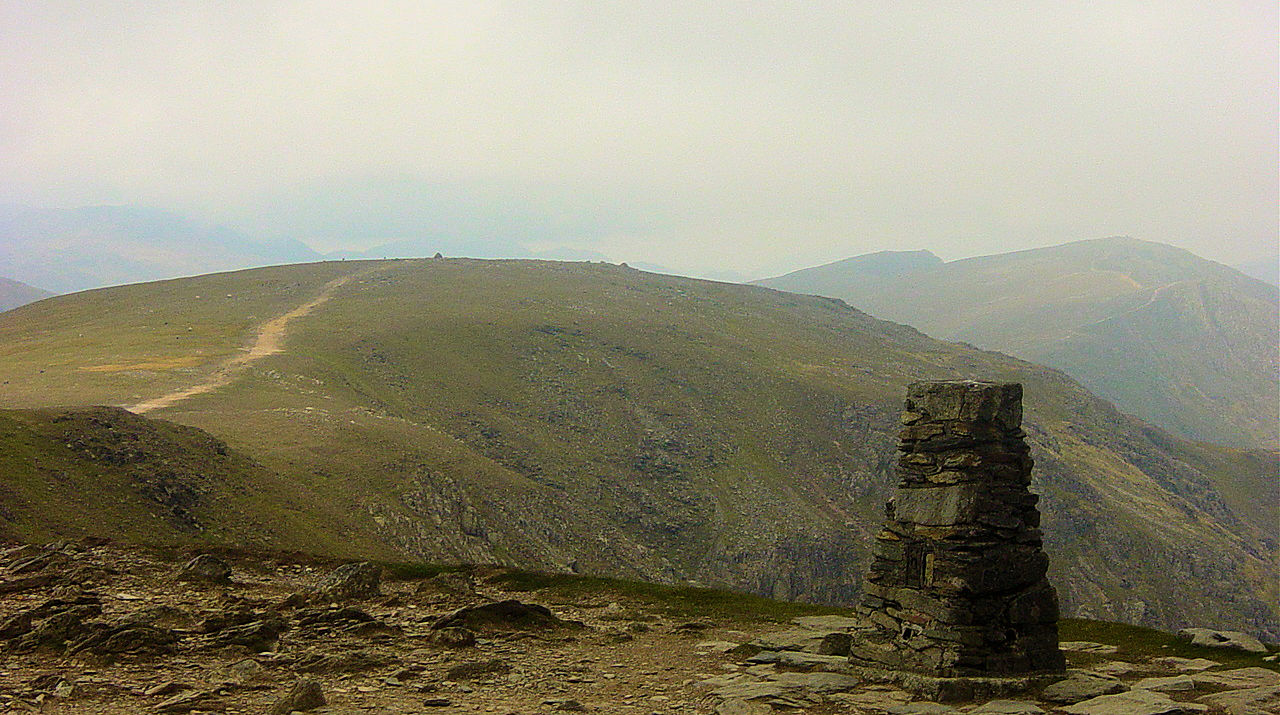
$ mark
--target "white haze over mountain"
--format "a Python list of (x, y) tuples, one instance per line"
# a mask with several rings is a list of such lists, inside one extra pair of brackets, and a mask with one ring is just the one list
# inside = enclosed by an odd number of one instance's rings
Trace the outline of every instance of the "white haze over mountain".
[(1275, 259), (1277, 231), (1277, 12), (1274, 3), (1124, 2), (1091, 4), (836, 2), (732, 3), (468, 2), (242, 2), (238, 3), (0, 2), (0, 202), (45, 207), (127, 204), (171, 209), (266, 240), (299, 239), (318, 249), (362, 251), (389, 243), (503, 256), (538, 250), (659, 264), (685, 272), (738, 271), (760, 276), (881, 249), (928, 248), (947, 259), (1119, 234), (1166, 242), (1227, 263)]

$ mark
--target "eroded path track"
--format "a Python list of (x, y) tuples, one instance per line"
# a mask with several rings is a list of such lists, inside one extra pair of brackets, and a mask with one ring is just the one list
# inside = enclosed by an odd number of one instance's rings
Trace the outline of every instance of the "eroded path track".
[(336, 290), (353, 279), (368, 272), (364, 271), (337, 278), (325, 284), (319, 293), (307, 302), (262, 324), (258, 329), (252, 341), (245, 351), (227, 360), (202, 382), (128, 407), (130, 411), (140, 414), (154, 410), (168, 407), (194, 396), (210, 392), (228, 384), (237, 377), (253, 363), (265, 357), (281, 352), (288, 325), (294, 319), (305, 316), (330, 299)]

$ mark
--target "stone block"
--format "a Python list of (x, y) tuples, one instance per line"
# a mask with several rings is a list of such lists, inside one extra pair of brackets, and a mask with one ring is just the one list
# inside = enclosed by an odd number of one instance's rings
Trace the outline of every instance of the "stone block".
[(1020, 426), (1022, 415), (1022, 385), (1015, 383), (1001, 383), (966, 380), (918, 382), (909, 386), (905, 411), (920, 414), (926, 419), (943, 421), (956, 420), (979, 423), (995, 423), (1006, 429), (1015, 429)]

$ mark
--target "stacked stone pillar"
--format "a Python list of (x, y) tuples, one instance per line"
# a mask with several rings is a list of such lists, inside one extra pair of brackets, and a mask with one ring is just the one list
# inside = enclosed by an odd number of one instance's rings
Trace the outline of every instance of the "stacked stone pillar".
[(909, 386), (899, 446), (898, 485), (876, 543), (859, 611), (874, 626), (853, 644), (850, 660), (857, 665), (943, 677), (992, 677), (1062, 671), (1065, 665), (1057, 639), (1058, 600), (1046, 577), (1048, 559), (1043, 551), (1036, 496), (1028, 491), (1033, 463), (1020, 426), (1022, 389), (1020, 384), (967, 381), (919, 382)]

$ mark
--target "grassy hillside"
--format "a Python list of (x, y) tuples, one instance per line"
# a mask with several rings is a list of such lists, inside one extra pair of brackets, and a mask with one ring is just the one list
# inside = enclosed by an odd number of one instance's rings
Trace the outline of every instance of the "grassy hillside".
[[(610, 265), (442, 259), (287, 266), (109, 289), (51, 299), (0, 316), (0, 400), (10, 408), (94, 403), (131, 405), (207, 379), (253, 338), (255, 326), (305, 303), (335, 278), (351, 276), (326, 303), (290, 323), (284, 351), (252, 363), (225, 385), (149, 414), (207, 430), (291, 486), (301, 517), (324, 524), (337, 513), (345, 522), (316, 532), (316, 549), (325, 550), (335, 530), (351, 545), (377, 543), (412, 559), (504, 563), (531, 568), (732, 587), (774, 597), (848, 603), (856, 592), (891, 479), (898, 411), (907, 382), (926, 378), (979, 377), (1023, 382), (1055, 580), (1069, 613), (1171, 627), (1196, 623), (1280, 633), (1274, 574), (1277, 536), (1274, 509), (1242, 506), (1241, 496), (1275, 480), (1276, 456), (1191, 445), (1120, 414), (1060, 373), (1002, 355), (935, 340), (905, 326), (879, 321), (835, 301), (742, 286), (655, 275)], [(274, 507), (263, 501), (245, 512), (268, 523)]]
[(964, 341), (1065, 370), (1095, 392), (1129, 412), (1182, 436), (1236, 446), (1275, 449), (1280, 445), (1278, 360), (1280, 291), (1229, 268), (1167, 245), (1116, 237), (957, 261), (889, 274), (868, 269), (859, 258), (759, 282), (778, 289), (840, 298), (876, 316), (909, 324), (937, 337)]
[(0, 278), (0, 312), (33, 302), (52, 295), (50, 292), (7, 278)]
[(0, 470), (5, 476), (0, 492), (0, 538), (45, 541), (88, 535), (110, 536), (128, 542), (147, 544), (183, 544), (206, 542), (338, 553), (394, 553), (375, 540), (342, 537), (343, 515), (326, 507), (324, 500), (229, 448), (225, 443), (199, 429), (143, 418), (119, 408), (98, 407), (73, 409), (0, 410)]

